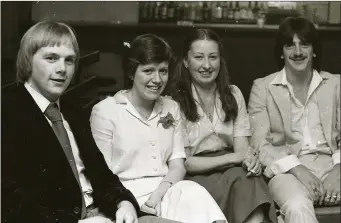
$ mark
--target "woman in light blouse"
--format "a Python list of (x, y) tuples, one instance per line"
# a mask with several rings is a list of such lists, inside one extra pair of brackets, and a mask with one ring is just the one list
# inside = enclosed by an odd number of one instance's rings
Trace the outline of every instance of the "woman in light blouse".
[(192, 223), (210, 223), (219, 220), (227, 221), (224, 215), (210, 194), (200, 185), (192, 181), (183, 181), (185, 173), (184, 161), (186, 157), (184, 149), (182, 121), (180, 117), (180, 110), (176, 102), (166, 97), (160, 96), (164, 89), (168, 80), (169, 70), (173, 62), (171, 47), (161, 38), (151, 34), (146, 34), (135, 38), (127, 50), (122, 62), (124, 72), (132, 82), (132, 87), (128, 90), (119, 91), (115, 96), (107, 98), (94, 106), (90, 119), (93, 136), (107, 163), (112, 172), (118, 175), (124, 186), (132, 192), (140, 205), (142, 211), (176, 221)]
[(189, 33), (188, 38), (184, 40), (183, 52), (175, 70), (175, 74), (170, 82), (169, 93), (180, 105), (185, 128), (184, 134), (187, 157), (185, 164), (189, 179), (199, 183), (207, 189), (222, 209), (229, 223), (260, 222), (277, 222), (274, 206), (265, 181), (260, 177), (262, 169), (257, 157), (257, 151), (250, 147), (248, 139), (250, 135), (250, 125), (243, 95), (237, 86), (229, 84), (227, 68), (223, 55), (224, 50), (217, 34), (207, 29), (197, 29)]

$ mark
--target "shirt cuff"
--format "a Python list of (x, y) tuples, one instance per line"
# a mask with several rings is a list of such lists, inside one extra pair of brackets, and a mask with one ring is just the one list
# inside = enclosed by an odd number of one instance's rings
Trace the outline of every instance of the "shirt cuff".
[(172, 154), (168, 160), (169, 161), (175, 159), (182, 158), (186, 159), (186, 155), (185, 152), (176, 152), (172, 153)]
[(332, 155), (333, 163), (334, 166), (340, 163), (340, 150), (339, 150)]
[(274, 162), (271, 164), (271, 168), (272, 172), (276, 175), (284, 173), (293, 168), (301, 164), (299, 160), (296, 155), (291, 155), (287, 156)]

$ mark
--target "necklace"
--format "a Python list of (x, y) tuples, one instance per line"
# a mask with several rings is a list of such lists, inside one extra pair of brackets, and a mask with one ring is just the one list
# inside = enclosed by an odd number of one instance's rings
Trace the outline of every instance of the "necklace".
[(214, 90), (213, 99), (213, 106), (212, 104), (213, 109), (211, 113), (209, 110), (211, 109), (207, 109), (207, 108), (204, 103), (195, 85), (193, 85), (195, 89), (198, 96), (199, 102), (200, 100), (199, 104), (202, 108), (204, 112), (208, 117), (211, 120), (209, 121), (213, 121), (213, 115), (215, 108), (216, 93), (216, 89)]

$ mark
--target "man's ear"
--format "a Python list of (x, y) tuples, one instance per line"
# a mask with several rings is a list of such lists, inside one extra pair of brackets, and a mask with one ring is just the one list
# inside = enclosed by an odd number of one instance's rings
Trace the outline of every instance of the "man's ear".
[(187, 59), (183, 59), (183, 63), (186, 68), (188, 68), (188, 63)]

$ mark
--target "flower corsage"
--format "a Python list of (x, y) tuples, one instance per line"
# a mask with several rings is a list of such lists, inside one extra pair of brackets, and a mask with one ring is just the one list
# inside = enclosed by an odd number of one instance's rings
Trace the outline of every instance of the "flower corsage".
[(160, 119), (157, 124), (157, 127), (159, 123), (161, 123), (164, 129), (168, 129), (170, 126), (174, 126), (175, 124), (175, 119), (174, 119), (172, 114), (168, 112), (166, 116), (162, 117), (160, 117)]

